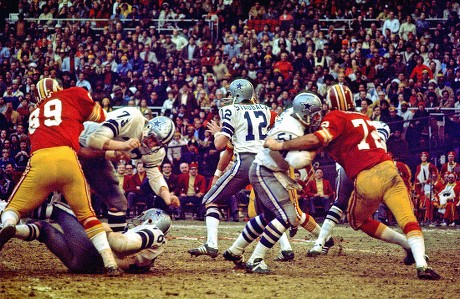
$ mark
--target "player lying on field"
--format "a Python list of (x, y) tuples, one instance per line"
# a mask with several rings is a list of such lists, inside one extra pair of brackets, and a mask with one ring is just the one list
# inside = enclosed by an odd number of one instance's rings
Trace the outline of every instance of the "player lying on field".
[[(50, 220), (33, 220), (26, 224), (20, 224), (16, 226), (16, 238), (28, 241), (37, 240), (45, 244), (51, 252), (57, 256), (72, 273), (102, 273), (103, 269), (102, 259), (68, 206), (59, 202), (42, 209), (38, 209), (36, 214), (41, 214)], [(114, 232), (104, 223), (104, 227), (107, 232), (107, 238), (114, 254), (119, 268), (128, 273), (141, 273), (148, 272), (153, 265), (156, 258), (163, 252), (166, 241), (165, 236), (171, 226), (171, 219), (166, 213), (158, 209), (149, 209), (136, 219), (140, 224), (128, 230), (124, 233)]]

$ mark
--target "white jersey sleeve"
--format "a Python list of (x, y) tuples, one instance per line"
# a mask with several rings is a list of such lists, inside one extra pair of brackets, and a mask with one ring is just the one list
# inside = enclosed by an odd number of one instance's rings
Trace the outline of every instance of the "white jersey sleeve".
[(260, 104), (236, 104), (222, 107), (219, 111), (219, 114), (222, 121), (222, 133), (231, 139), (234, 146), (235, 153), (258, 153), (263, 147), (263, 140), (266, 138), (269, 126), (272, 122), (272, 114), (268, 106)]
[[(303, 161), (300, 160), (308, 160), (310, 152), (305, 151), (275, 152), (265, 148), (256, 155), (254, 162), (264, 166), (274, 171), (286, 171), (291, 166), (297, 169), (304, 167), (298, 163)], [(291, 116), (292, 112), (292, 108), (289, 108), (282, 114), (275, 123), (274, 127), (269, 131), (268, 135), (279, 141), (285, 141), (290, 140), (305, 134), (305, 129), (303, 125), (293, 117)], [(291, 158), (287, 155), (290, 154)]]
[(80, 137), (80, 143), (84, 146), (98, 149), (102, 149), (105, 142), (109, 140), (125, 141), (131, 138), (142, 139), (142, 133), (147, 120), (137, 108), (133, 107), (124, 107), (108, 113), (106, 121), (101, 124), (99, 124), (88, 122), (84, 124), (85, 128)]
[(388, 125), (386, 123), (378, 121), (372, 121), (372, 125), (376, 128), (377, 132), (381, 138), (383, 142), (382, 143), (383, 148), (384, 146), (385, 151), (387, 151), (387, 147), (386, 143), (388, 139), (390, 136), (390, 129)]
[(164, 246), (166, 243), (166, 239), (162, 231), (151, 225), (139, 225), (122, 234), (118, 233), (109, 233), (108, 236), (109, 243), (112, 249), (116, 253), (117, 259), (117, 263), (124, 271), (147, 271), (152, 266), (154, 261), (164, 250)]

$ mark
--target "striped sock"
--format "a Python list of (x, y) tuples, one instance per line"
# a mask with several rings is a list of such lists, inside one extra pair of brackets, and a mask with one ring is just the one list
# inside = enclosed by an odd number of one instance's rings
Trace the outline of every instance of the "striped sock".
[(255, 259), (260, 258), (264, 259), (266, 252), (274, 246), (278, 241), (282, 235), (289, 227), (288, 223), (283, 223), (278, 219), (276, 218), (269, 223), (265, 228), (260, 240), (251, 256), (248, 261), (249, 263), (254, 261)]
[(287, 236), (285, 232), (280, 238), (279, 240), (280, 248), (281, 251), (287, 251), (291, 250), (292, 252), (292, 248)]
[(312, 234), (317, 237), (319, 235), (321, 228), (316, 222), (314, 218), (311, 216), (305, 213), (303, 214), (302, 214), (300, 219), (299, 222), (300, 226), (301, 226)]
[(111, 229), (115, 232), (123, 232), (127, 224), (126, 221), (126, 216), (125, 212), (121, 211), (108, 211), (108, 218), (107, 216), (108, 223)]
[(229, 249), (233, 254), (238, 255), (242, 255), (246, 247), (262, 234), (267, 223), (263, 215), (263, 214), (255, 217), (250, 220), (246, 225), (242, 232), (235, 241)]
[(30, 241), (37, 240), (40, 234), (40, 232), (39, 228), (36, 224), (32, 223), (33, 224), (28, 223), (30, 224), (21, 225), (17, 225), (16, 228), (16, 233), (15, 237), (21, 239), (21, 240)]
[(213, 206), (206, 208), (206, 216), (205, 216), (207, 232), (207, 245), (210, 247), (217, 249), (218, 247), (218, 228), (220, 221), (220, 213), (217, 207)]

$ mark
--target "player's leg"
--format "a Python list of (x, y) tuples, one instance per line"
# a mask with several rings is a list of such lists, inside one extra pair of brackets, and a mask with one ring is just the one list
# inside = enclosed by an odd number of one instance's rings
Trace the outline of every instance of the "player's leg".
[(196, 256), (203, 255), (208, 255), (214, 258), (218, 255), (218, 228), (220, 221), (220, 212), (217, 206), (218, 203), (223, 203), (230, 197), (244, 188), (249, 184), (249, 168), (253, 161), (254, 155), (250, 154), (245, 154), (241, 155), (236, 155), (235, 162), (232, 168), (219, 178), (216, 183), (205, 195), (202, 202), (206, 209), (205, 216), (205, 220), (207, 231), (207, 240), (205, 244), (196, 248), (190, 249), (188, 252), (192, 255)]
[(329, 210), (323, 223), (317, 239), (313, 248), (310, 249), (307, 254), (309, 256), (316, 256), (328, 252), (329, 248), (333, 245), (333, 240), (331, 236), (333, 229), (340, 221), (344, 211), (346, 211), (348, 205), (348, 201), (353, 190), (354, 186), (352, 180), (348, 178), (343, 168), (341, 166), (338, 171), (337, 183), (336, 190), (336, 195), (337, 197), (334, 203)]
[[(74, 159), (70, 158), (66, 159), (66, 171), (60, 172), (60, 182), (62, 191), (77, 219), (83, 226), (89, 238), (102, 257), (108, 276), (117, 276), (121, 274), (116, 263), (115, 258), (109, 245), (105, 231), (101, 223), (97, 218), (91, 206), (91, 200), (87, 184), (76, 155)], [(63, 154), (67, 154), (67, 157), (69, 157), (69, 153), (64, 151)]]
[(83, 162), (82, 166), (85, 176), (89, 184), (105, 202), (108, 208), (107, 222), (113, 231), (123, 231), (126, 226), (126, 220), (127, 200), (123, 191), (119, 186), (119, 182), (115, 174), (115, 170), (112, 163), (104, 159), (94, 159)]
[(415, 263), (417, 269), (418, 277), (422, 279), (436, 280), (440, 278), (438, 274), (428, 267), (427, 260), (425, 253), (425, 248), (424, 237), (421, 229), (413, 212), (410, 201), (410, 197), (404, 184), (404, 183), (397, 173), (393, 175), (393, 179), (389, 176), (387, 185), (388, 187), (384, 195), (383, 201), (393, 214), (398, 224), (403, 231), (409, 248), (405, 247), (407, 255), (403, 262), (408, 265)]
[(49, 186), (55, 177), (54, 174), (48, 171), (49, 164), (49, 160), (41, 160), (42, 154), (38, 153), (31, 158), (31, 164), (37, 165), (33, 167), (28, 166), (25, 171), (23, 176), (14, 190), (7, 205), (1, 215), (2, 229), (0, 232), (0, 252), (3, 247), (11, 238), (15, 236), (16, 230), (15, 226), (19, 221), (20, 217), (24, 216), (30, 211), (39, 207), (49, 194), (53, 191)]
[(238, 268), (245, 267), (243, 256), (245, 249), (256, 239), (263, 233), (265, 226), (270, 222), (265, 219), (263, 212), (247, 222), (243, 230), (234, 242), (223, 254), (223, 255), (226, 260), (233, 261)]
[(275, 217), (265, 228), (260, 240), (250, 258), (248, 259), (247, 266), (248, 271), (256, 273), (269, 273), (270, 271), (264, 261), (266, 253), (276, 244), (286, 230), (293, 224), (297, 225), (297, 215), (296, 210), (289, 197), (289, 194), (275, 177), (272, 171), (258, 164), (252, 164), (250, 172), (251, 183), (256, 192), (257, 202), (264, 206), (265, 214), (272, 213)]
[(62, 232), (46, 221), (39, 221), (25, 225), (21, 225), (17, 226), (17, 230), (16, 237), (28, 240), (36, 239), (46, 245), (50, 251), (58, 257), (71, 272), (80, 273), (95, 273), (103, 271), (103, 264), (101, 256), (87, 236), (83, 228), (73, 214), (69, 207), (60, 204), (54, 206), (50, 219), (51, 219), (61, 226)]

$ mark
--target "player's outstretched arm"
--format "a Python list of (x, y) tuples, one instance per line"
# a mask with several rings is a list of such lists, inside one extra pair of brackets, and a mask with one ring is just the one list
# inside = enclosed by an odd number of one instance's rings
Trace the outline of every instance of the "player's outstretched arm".
[(268, 148), (275, 151), (288, 150), (286, 151), (293, 150), (310, 150), (317, 149), (321, 144), (320, 140), (313, 134), (306, 134), (308, 135), (301, 136), (287, 141), (281, 142), (271, 137), (267, 137), (264, 143), (264, 147)]

